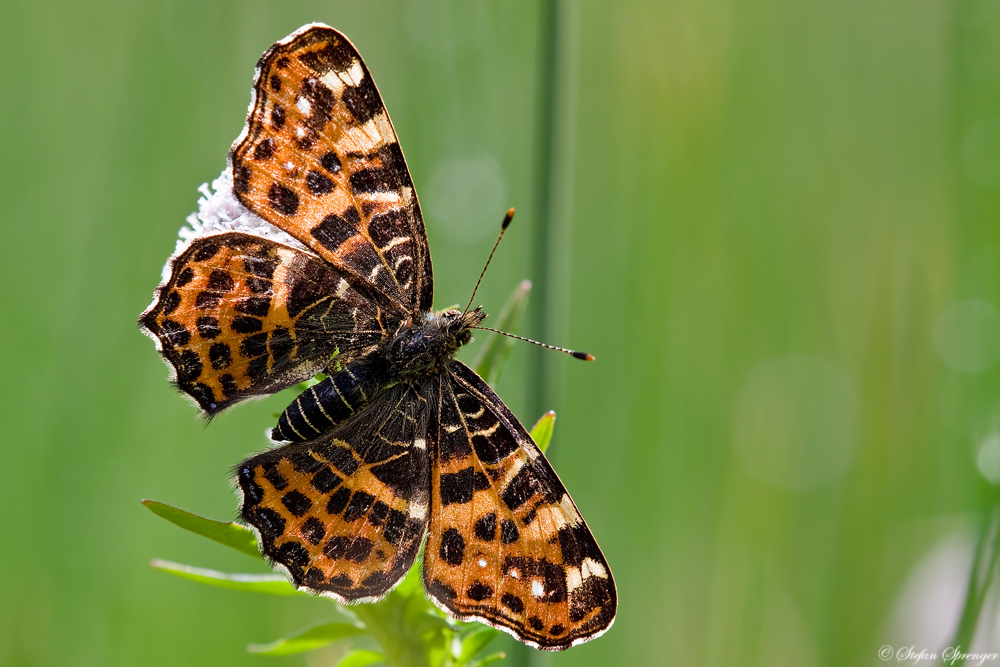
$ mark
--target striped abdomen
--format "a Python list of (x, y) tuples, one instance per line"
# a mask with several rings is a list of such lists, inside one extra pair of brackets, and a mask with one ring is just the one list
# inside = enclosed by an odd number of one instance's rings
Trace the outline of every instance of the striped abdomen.
[(385, 387), (388, 379), (384, 369), (372, 360), (363, 359), (351, 364), (304, 391), (283, 411), (276, 426), (271, 432), (271, 438), (276, 441), (305, 442), (318, 437), (346, 419), (366, 404), (371, 398)]

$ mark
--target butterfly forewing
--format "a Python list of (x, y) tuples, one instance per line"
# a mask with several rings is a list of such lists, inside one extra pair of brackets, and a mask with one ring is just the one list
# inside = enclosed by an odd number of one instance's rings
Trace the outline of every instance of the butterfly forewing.
[(404, 314), (394, 310), (387, 300), (382, 308), (370, 293), (353, 288), (336, 268), (307, 253), (257, 236), (233, 232), (196, 238), (172, 260), (168, 277), (140, 322), (157, 342), (164, 357), (174, 370), (176, 386), (195, 399), (201, 408), (211, 415), (247, 397), (270, 394), (309, 378), (323, 370), (336, 350), (349, 356), (380, 342), (387, 334), (384, 328), (398, 322)]
[(233, 146), (231, 157), (235, 195), (247, 208), (306, 244), (333, 265), (372, 285), (409, 311), (432, 308), (432, 271), (423, 223), (414, 188), (392, 126), (368, 69), (350, 42), (341, 33), (324, 26), (310, 26), (274, 45), (260, 60), (246, 129)]
[(561, 649), (597, 636), (609, 627), (615, 615), (616, 593), (610, 570), (594, 539), (561, 482), (521, 424), (479, 376), (457, 361), (440, 377), (439, 409), (432, 412), (428, 441), (433, 443), (431, 473), (431, 516), (424, 558), (424, 581), (428, 592), (438, 604), (459, 618), (482, 620), (541, 648)]
[(409, 385), (398, 385), (382, 395), (365, 410), (325, 436), (310, 443), (286, 445), (247, 460), (237, 470), (237, 480), (244, 496), (241, 517), (259, 532), (262, 553), (288, 570), (297, 585), (346, 602), (369, 601), (381, 597), (406, 574), (413, 562), (426, 529), (428, 506), (428, 459), (424, 443), (428, 412), (426, 401)]

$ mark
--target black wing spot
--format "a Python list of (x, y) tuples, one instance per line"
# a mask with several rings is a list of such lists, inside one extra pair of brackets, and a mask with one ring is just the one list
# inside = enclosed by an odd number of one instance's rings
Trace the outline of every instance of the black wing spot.
[(221, 296), (219, 293), (207, 291), (202, 291), (197, 295), (195, 305), (196, 309), (203, 310), (213, 310), (218, 308), (221, 301)]
[(324, 555), (333, 560), (343, 558), (346, 553), (351, 541), (350, 537), (342, 536), (334, 536), (328, 541), (323, 550)]
[(163, 300), (162, 303), (162, 310), (165, 315), (171, 314), (180, 305), (182, 298), (176, 290), (171, 290)]
[(284, 533), (286, 523), (284, 519), (275, 511), (269, 508), (254, 508), (249, 514), (247, 520), (260, 530), (263, 539), (267, 542), (272, 542)]
[(359, 123), (364, 124), (382, 110), (382, 104), (371, 77), (366, 74), (358, 86), (346, 88), (342, 94), (343, 101), (354, 117)]
[(365, 561), (372, 551), (373, 543), (368, 538), (362, 537), (356, 537), (348, 547), (345, 553), (345, 558), (354, 562), (361, 563)]
[(383, 531), (383, 535), (388, 542), (394, 546), (398, 546), (403, 536), (406, 523), (406, 516), (398, 510), (393, 509), (390, 512)]
[(196, 324), (200, 336), (204, 339), (210, 340), (215, 338), (221, 334), (221, 330), (218, 319), (214, 317), (201, 317), (197, 319)]
[(343, 517), (344, 521), (348, 522), (352, 522), (360, 518), (365, 515), (372, 505), (375, 499), (374, 495), (360, 491), (356, 491), (353, 495)]
[(496, 512), (485, 515), (475, 523), (474, 528), (475, 535), (482, 541), (493, 541), (496, 537), (497, 519)]
[(502, 604), (515, 613), (522, 613), (524, 609), (523, 601), (518, 597), (509, 593), (504, 593), (500, 600)]
[(229, 292), (235, 287), (235, 283), (229, 273), (220, 269), (213, 269), (209, 276), (206, 287), (209, 290), (217, 292)]
[(520, 537), (518, 528), (513, 520), (504, 520), (501, 525), (501, 541), (505, 544), (510, 544), (516, 542)]
[(494, 590), (488, 585), (477, 580), (467, 589), (467, 596), (471, 599), (477, 601), (483, 601), (493, 596)]
[[(284, 125), (286, 118), (286, 113), (282, 106), (274, 104), (271, 114), (271, 124), (276, 130), (280, 130)], [(247, 171), (247, 180), (249, 180), (249, 171)]]
[(345, 241), (357, 234), (360, 216), (357, 210), (353, 208), (348, 208), (342, 216), (335, 214), (330, 214), (325, 217), (320, 224), (310, 230), (310, 234), (322, 245), (329, 250), (334, 251)]
[(331, 179), (319, 172), (315, 171), (309, 171), (306, 176), (306, 183), (311, 193), (317, 196), (328, 194), (334, 189), (334, 184)]
[(318, 491), (325, 494), (329, 493), (341, 484), (341, 478), (334, 473), (328, 466), (325, 466), (315, 474), (311, 480), (311, 485)]
[(288, 510), (292, 514), (297, 517), (301, 517), (305, 515), (312, 506), (312, 501), (306, 496), (298, 491), (294, 490), (282, 496), (282, 503)]
[(233, 318), (230, 327), (233, 331), (239, 334), (247, 334), (259, 332), (263, 329), (262, 321), (254, 317), (238, 316)]
[(278, 183), (273, 183), (268, 193), (268, 198), (270, 206), (275, 210), (283, 215), (290, 216), (295, 214), (299, 206), (299, 197), (294, 191)]
[(308, 551), (297, 541), (289, 541), (278, 547), (278, 555), (276, 560), (287, 566), (292, 565), (302, 568), (309, 564), (310, 558)]
[(234, 309), (239, 312), (260, 317), (266, 317), (270, 309), (271, 301), (269, 297), (247, 297), (238, 300), (235, 304)]
[(315, 517), (310, 517), (301, 526), (300, 531), (303, 537), (313, 545), (319, 544), (325, 536), (326, 531), (325, 527), (321, 521)]
[(337, 155), (333, 152), (326, 152), (321, 158), (320, 162), (323, 168), (331, 174), (335, 174), (340, 172), (342, 168), (341, 162)]
[(198, 354), (191, 349), (182, 352), (179, 356), (176, 366), (178, 383), (192, 383), (199, 378), (203, 370), (203, 365)]
[(228, 344), (220, 342), (212, 345), (209, 350), (209, 357), (213, 370), (222, 370), (228, 367), (231, 362), (231, 350)]
[(182, 287), (189, 283), (194, 277), (194, 273), (190, 267), (187, 267), (182, 270), (178, 276), (175, 281), (175, 287)]
[(350, 490), (345, 487), (340, 487), (330, 498), (327, 504), (327, 513), (333, 515), (337, 515), (344, 511), (350, 498)]
[(449, 528), (443, 534), (439, 551), (439, 555), (442, 560), (451, 565), (456, 566), (461, 565), (464, 557), (465, 541), (461, 534), (454, 528)]
[(258, 144), (254, 150), (253, 159), (257, 161), (264, 161), (268, 160), (273, 156), (274, 150), (274, 142), (269, 138)]
[(169, 319), (165, 319), (160, 326), (161, 333), (167, 340), (170, 345), (176, 347), (183, 347), (187, 345), (191, 338), (191, 334), (187, 331), (186, 327), (178, 322)]
[(216, 255), (220, 249), (220, 244), (213, 242), (208, 242), (201, 244), (194, 256), (194, 260), (200, 262), (206, 261)]

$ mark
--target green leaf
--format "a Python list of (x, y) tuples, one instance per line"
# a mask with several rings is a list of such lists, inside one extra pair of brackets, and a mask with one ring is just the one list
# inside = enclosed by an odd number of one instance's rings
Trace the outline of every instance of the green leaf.
[(221, 522), (205, 518), (166, 504), (151, 500), (142, 500), (143, 505), (159, 516), (186, 530), (206, 537), (261, 560), (262, 557), (258, 549), (256, 538), (252, 531), (238, 524), (231, 522)]
[(553, 434), (555, 418), (556, 416), (554, 411), (549, 411), (541, 417), (531, 430), (530, 435), (542, 452), (546, 451), (550, 443)]
[(154, 559), (150, 564), (154, 568), (182, 578), (213, 586), (230, 589), (284, 596), (295, 595), (308, 595), (299, 591), (283, 576), (275, 574), (231, 574), (162, 560)]
[(372, 664), (385, 661), (384, 656), (376, 652), (360, 649), (355, 649), (350, 652), (338, 663), (337, 667), (366, 667)]
[(505, 653), (499, 652), (487, 656), (479, 660), (469, 663), (468, 667), (484, 667), (484, 666), (497, 661), (502, 660), (506, 657)]
[(409, 597), (416, 594), (423, 598), (423, 590), (421, 580), (421, 571), (422, 571), (420, 559), (416, 561), (402, 581), (396, 587), (393, 592), (401, 595), (405, 597)]
[(499, 636), (499, 631), (489, 627), (480, 627), (467, 635), (463, 638), (461, 644), (462, 646), (461, 653), (456, 662), (456, 667), (461, 667), (468, 664), (470, 660), (478, 654), (490, 643)]
[(365, 629), (356, 625), (335, 622), (313, 626), (297, 633), (266, 644), (250, 644), (247, 648), (248, 652), (274, 656), (295, 654), (320, 648), (338, 640), (366, 633)]
[[(477, 372), (488, 384), (493, 385), (499, 378), (514, 339), (490, 332), (476, 357), (473, 367)], [(524, 280), (515, 289), (508, 298), (496, 320), (494, 328), (511, 333), (516, 331), (523, 313), (531, 287), (530, 281)]]

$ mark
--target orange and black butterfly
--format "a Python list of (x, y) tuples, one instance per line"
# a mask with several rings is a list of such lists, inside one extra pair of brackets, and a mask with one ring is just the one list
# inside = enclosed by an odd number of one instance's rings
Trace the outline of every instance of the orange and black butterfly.
[(165, 279), (140, 321), (171, 368), (174, 382), (210, 416), (246, 398), (274, 393), (324, 372), (327, 378), (302, 392), (284, 411), (270, 436), (281, 445), (242, 462), (236, 470), (243, 520), (257, 531), (263, 555), (288, 572), (299, 588), (347, 603), (377, 601), (402, 579), (423, 547), (423, 584), (432, 601), (457, 619), (486, 622), (537, 648), (559, 650), (595, 638), (611, 626), (616, 612), (616, 590), (608, 564), (570, 496), (523, 426), (485, 382), (453, 357), (485, 315), (482, 310), (434, 312), (431, 260), (418, 201), (392, 125), (368, 69), (351, 43), (335, 29), (312, 23), (272, 46), (259, 60), (246, 127), (231, 149), (228, 171), (216, 184), (215, 224), (200, 225), (165, 266)]

